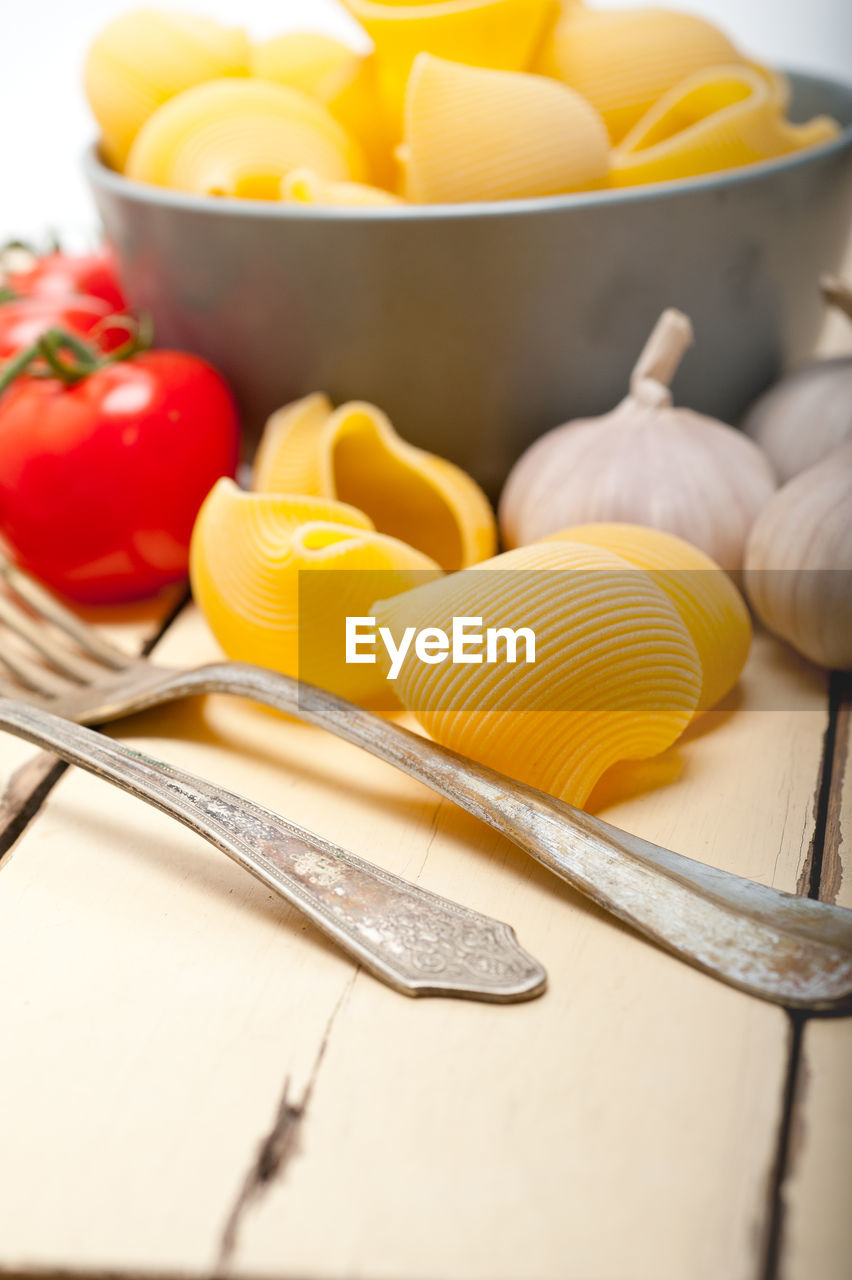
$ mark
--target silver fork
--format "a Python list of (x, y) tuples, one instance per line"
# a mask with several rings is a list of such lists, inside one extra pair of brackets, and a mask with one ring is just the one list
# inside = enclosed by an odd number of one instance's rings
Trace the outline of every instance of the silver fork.
[(852, 1010), (852, 911), (788, 894), (700, 863), (636, 837), (324, 691), (260, 667), (234, 662), (217, 662), (184, 671), (123, 654), (8, 561), (0, 567), (9, 595), (0, 608), (0, 620), (40, 657), (40, 663), (22, 649), (9, 660), (4, 644), (0, 653), (15, 681), (13, 696), (81, 723), (106, 723), (151, 706), (196, 694), (229, 693), (253, 700), (329, 731), (409, 774), (491, 826), (598, 905), (697, 968), (755, 996), (793, 1008), (816, 1010)]
[(149, 758), (53, 712), (65, 708), (58, 679), (77, 682), (77, 689), (95, 688), (82, 683), (99, 670), (92, 662), (106, 662), (117, 672), (120, 652), (37, 589), (31, 598), (50, 609), (56, 626), (70, 628), (75, 638), (88, 647), (89, 658), (63, 646), (15, 605), (0, 596), (0, 619), (51, 663), (49, 668), (36, 663), (23, 651), (0, 641), (0, 660), (27, 688), (2, 681), (0, 701), (0, 727), (51, 752), (156, 807), (198, 833), (287, 900), (375, 975), (405, 994), (457, 996), (504, 1003), (531, 998), (546, 989), (546, 973), (536, 960), (519, 946), (511, 927), (396, 877), (249, 800), (171, 766)]

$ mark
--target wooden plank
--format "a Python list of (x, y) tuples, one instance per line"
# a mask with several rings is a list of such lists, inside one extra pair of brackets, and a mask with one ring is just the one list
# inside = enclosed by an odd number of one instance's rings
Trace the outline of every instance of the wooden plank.
[[(784, 1226), (782, 1276), (789, 1280), (847, 1280), (852, 1262), (852, 1216), (848, 1210), (852, 1182), (852, 1020), (810, 1020), (805, 1028), (794, 1119), (794, 1140), (785, 1192), (786, 1214)], [(848, 678), (838, 711), (826, 824), (820, 897), (852, 909), (852, 691)]]
[[(783, 1280), (846, 1280), (852, 1261), (852, 1218), (849, 1213), (849, 1189), (852, 1184), (852, 1020), (807, 1022), (802, 1037), (801, 1059), (796, 1072), (796, 1092), (782, 1198), (780, 1274)], [(830, 785), (821, 854), (820, 898), (852, 908), (852, 763), (849, 679), (843, 685), (834, 738)], [(821, 356), (849, 355), (851, 348), (849, 319), (836, 310), (828, 314), (817, 349)], [(850, 240), (841, 274), (852, 279), (852, 244)]]
[[(0, 991), (3, 1098), (0, 1140), (0, 1264), (208, 1272), (230, 1218), (234, 1270), (247, 1275), (544, 1278), (757, 1277), (786, 1068), (786, 1015), (694, 972), (616, 925), (480, 824), (412, 781), (333, 738), (233, 700), (213, 699), (140, 717), (121, 734), (136, 745), (250, 794), (391, 869), (515, 924), (520, 938), (550, 970), (550, 992), (530, 1005), (500, 1008), (445, 1001), (409, 1002), (359, 972), (265, 891), (182, 828), (73, 771), (62, 780), (0, 879), (0, 971), (16, 977)], [(814, 789), (827, 713), (823, 684), (778, 645), (761, 638), (749, 668), (741, 708), (699, 728), (669, 761), (681, 775), (667, 786), (612, 805), (607, 816), (642, 835), (786, 889), (795, 888), (812, 837)], [(204, 634), (189, 614), (167, 634), (162, 657), (187, 662), (203, 658)]]

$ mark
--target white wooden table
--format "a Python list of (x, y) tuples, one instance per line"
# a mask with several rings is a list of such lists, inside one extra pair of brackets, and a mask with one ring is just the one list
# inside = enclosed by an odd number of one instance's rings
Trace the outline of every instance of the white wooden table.
[[(181, 826), (80, 771), (33, 768), (31, 748), (0, 734), (0, 775), (7, 789), (0, 820), (0, 1274), (206, 1278), (212, 1274), (322, 1280), (846, 1280), (852, 1270), (852, 1020), (792, 1017), (695, 972), (606, 917), (496, 834), (413, 781), (328, 735), (232, 699), (213, 697), (138, 716), (111, 729), (121, 740), (239, 790), (401, 875), (509, 922), (551, 975), (548, 993), (530, 1004), (503, 1007), (400, 997), (360, 970), (271, 893)], [(737, 710), (706, 715), (679, 746), (646, 771), (636, 795), (608, 807), (606, 818), (654, 841), (765, 883), (852, 907), (852, 718), (849, 680), (828, 679), (767, 636), (759, 636), (744, 677)], [(201, 662), (212, 645), (197, 614), (185, 608), (154, 646), (163, 661)], [(126, 644), (150, 643), (173, 601), (118, 625)], [(849, 341), (836, 322), (826, 346)]]
[[(550, 972), (550, 991), (532, 1004), (502, 1007), (400, 997), (357, 968), (279, 900), (187, 830), (75, 769), (55, 781), (0, 864), (0, 1266), (30, 1273), (209, 1275), (216, 1266), (246, 1276), (495, 1280), (833, 1279), (847, 1277), (852, 1250), (852, 1021), (793, 1018), (693, 971), (610, 920), (473, 818), (345, 743), (236, 700), (217, 697), (141, 715), (113, 729), (123, 741), (236, 788), (406, 877), (509, 921)], [(766, 883), (851, 905), (852, 792), (849, 707), (842, 690), (767, 637), (758, 638), (736, 711), (709, 715), (658, 770), (668, 782), (607, 808), (607, 818), (653, 840)], [(163, 660), (197, 662), (210, 644), (198, 615), (186, 609), (155, 647)], [(5, 777), (33, 751), (5, 736), (0, 741)]]

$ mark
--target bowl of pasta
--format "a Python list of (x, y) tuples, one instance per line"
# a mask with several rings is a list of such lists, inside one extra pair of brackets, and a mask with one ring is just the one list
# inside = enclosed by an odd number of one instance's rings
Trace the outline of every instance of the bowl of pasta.
[[(519, 454), (539, 434), (563, 420), (603, 413), (625, 387), (633, 357), (659, 312), (672, 305), (690, 314), (702, 355), (683, 360), (674, 393), (697, 410), (733, 423), (780, 370), (809, 354), (821, 322), (818, 276), (840, 265), (852, 217), (852, 86), (810, 74), (775, 75), (745, 60), (688, 72), (635, 117), (626, 117), (614, 89), (608, 106), (559, 80), (552, 66), (537, 74), (467, 65), (424, 52), (406, 57), (404, 82), (393, 60), (380, 88), (399, 97), (395, 145), (382, 153), (375, 133), (340, 124), (373, 54), (345, 82), (326, 75), (322, 118), (303, 87), (285, 84), (279, 49), (251, 74), (220, 75), (173, 96), (150, 115), (128, 145), (111, 141), (106, 111), (99, 117), (103, 135), (84, 163), (107, 234), (117, 249), (129, 299), (153, 318), (158, 343), (198, 352), (222, 370), (238, 393), (250, 438), (277, 407), (320, 387), (336, 402), (360, 398), (382, 405), (406, 439), (456, 461), (494, 493)], [(416, 9), (433, 16), (496, 6), (449, 0)], [(406, 7), (371, 4), (360, 7), (402, 14)], [(90, 100), (97, 106), (100, 81), (91, 73)], [(370, 31), (381, 53), (384, 28)]]

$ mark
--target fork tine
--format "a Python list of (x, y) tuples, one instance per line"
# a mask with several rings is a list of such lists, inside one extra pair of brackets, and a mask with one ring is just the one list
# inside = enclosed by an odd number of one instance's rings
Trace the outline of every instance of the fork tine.
[(78, 686), (55, 674), (40, 664), (34, 662), (21, 653), (14, 653), (7, 644), (0, 651), (0, 662), (14, 679), (14, 683), (0, 678), (0, 690), (5, 696), (22, 701), (34, 701), (38, 700), (39, 704), (47, 706), (52, 698), (69, 693)]
[(38, 581), (14, 564), (0, 550), (0, 576), (17, 596), (35, 612), (74, 639), (82, 650), (116, 670), (122, 670), (131, 664), (132, 658), (101, 635), (95, 628), (84, 622)]
[(82, 684), (88, 684), (102, 674), (102, 668), (97, 668), (90, 659), (73, 654), (64, 643), (51, 636), (43, 625), (35, 621), (7, 597), (0, 595), (0, 620), (16, 635), (27, 642), (56, 671)]
[(16, 566), (0, 553), (0, 575), (12, 591), (38, 615), (47, 620), (75, 641), (82, 650), (114, 670), (123, 670), (132, 663), (130, 657), (108, 641), (94, 628), (85, 623), (66, 607), (50, 592), (28, 574)]

